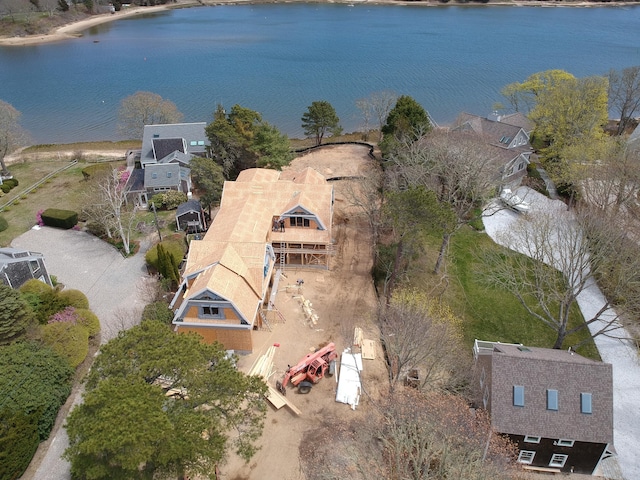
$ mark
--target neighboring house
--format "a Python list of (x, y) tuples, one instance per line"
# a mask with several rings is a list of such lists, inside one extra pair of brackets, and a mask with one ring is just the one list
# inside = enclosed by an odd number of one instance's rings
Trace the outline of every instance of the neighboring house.
[(458, 117), (452, 131), (471, 131), (486, 138), (488, 144), (495, 148), (496, 154), (501, 160), (501, 181), (504, 187), (513, 187), (519, 185), (522, 179), (526, 174), (526, 167), (530, 163), (533, 152), (529, 142), (533, 124), (523, 115), (519, 113), (503, 116), (494, 112), (487, 117), (483, 117), (467, 113), (463, 113)]
[(179, 205), (176, 211), (176, 221), (177, 229), (191, 233), (198, 233), (206, 230), (206, 222), (204, 213), (201, 204), (198, 200), (190, 200), (180, 205)]
[(0, 248), (0, 282), (1, 282), (15, 289), (17, 289), (27, 281), (33, 279), (37, 279), (51, 286), (52, 282), (45, 266), (44, 257), (41, 253), (33, 252), (11, 248)]
[(278, 270), (293, 266), (297, 268), (329, 268), (329, 257), (332, 252), (333, 187), (315, 170), (308, 168), (301, 172), (252, 169), (242, 171), (236, 181), (225, 182), (219, 211), (203, 240), (191, 241), (182, 283), (171, 304), (175, 312), (173, 323), (177, 332), (197, 332), (208, 342), (218, 341), (227, 348), (243, 352), (252, 352), (252, 330), (268, 326), (267, 318), (272, 308), (271, 295), (277, 292)]
[(492, 429), (498, 433), (508, 435), (518, 448), (518, 461), (527, 469), (548, 472), (569, 472), (592, 474), (603, 458), (613, 455), (613, 386), (611, 365), (585, 358), (571, 351), (541, 348), (476, 340), (474, 346), (475, 369), (479, 388), (478, 400), (490, 412)]
[(629, 147), (634, 148), (640, 148), (640, 124), (638, 124), (638, 125), (633, 131), (628, 138), (627, 143)]
[[(154, 194), (170, 190), (175, 190), (188, 194), (192, 189), (189, 165), (192, 158), (196, 156), (203, 157), (208, 155), (209, 142), (205, 132), (206, 122), (195, 123), (148, 125), (144, 127), (142, 146), (139, 155), (139, 168), (132, 169), (127, 186), (128, 191), (138, 205), (146, 206), (149, 200)], [(128, 159), (133, 159), (134, 155), (129, 155)]]

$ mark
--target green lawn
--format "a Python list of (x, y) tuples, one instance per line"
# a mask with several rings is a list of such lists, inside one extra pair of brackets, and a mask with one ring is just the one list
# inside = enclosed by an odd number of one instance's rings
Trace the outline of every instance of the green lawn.
[(17, 198), (18, 202), (6, 208), (0, 213), (7, 221), (9, 226), (7, 230), (0, 232), (0, 245), (8, 246), (13, 238), (23, 233), (35, 225), (37, 211), (49, 208), (58, 208), (79, 211), (85, 198), (86, 185), (81, 171), (85, 164), (79, 164), (54, 176), (36, 190), (26, 195), (25, 191), (52, 172), (68, 164), (68, 161), (52, 160), (14, 164), (8, 168), (15, 178), (19, 181), (19, 185), (0, 198), (0, 205), (4, 205), (9, 200)]
[[(427, 289), (435, 295), (440, 295), (463, 320), (465, 344), (471, 349), (474, 339), (515, 343), (548, 348), (553, 346), (556, 336), (553, 330), (531, 317), (512, 294), (486, 285), (482, 280), (483, 275), (490, 274), (489, 267), (482, 259), (483, 249), (502, 249), (485, 234), (468, 228), (463, 228), (454, 235), (451, 242), (445, 282), (432, 273), (439, 244), (440, 238), (430, 238), (426, 254), (414, 265), (409, 273), (410, 283), (417, 288)], [(582, 356), (599, 359), (595, 344), (591, 341), (577, 350)], [(576, 344), (589, 336), (585, 329), (581, 334), (569, 337), (566, 341), (566, 345)], [(572, 313), (571, 324), (576, 325), (584, 320), (577, 306)]]

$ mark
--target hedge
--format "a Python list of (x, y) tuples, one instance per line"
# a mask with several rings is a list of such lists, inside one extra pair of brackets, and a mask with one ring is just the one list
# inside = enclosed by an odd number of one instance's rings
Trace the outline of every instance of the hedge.
[(78, 221), (78, 213), (74, 211), (50, 208), (44, 211), (41, 216), (43, 223), (48, 226), (66, 229), (74, 228)]
[(67, 290), (64, 290), (58, 293), (58, 297), (64, 302), (65, 306), (71, 306), (77, 309), (89, 309), (89, 302), (85, 294), (79, 290), (71, 289)]
[(82, 325), (63, 322), (56, 322), (42, 326), (42, 341), (54, 350), (57, 354), (66, 359), (70, 366), (74, 369), (83, 362), (88, 354), (89, 348), (89, 330)]
[(8, 224), (7, 220), (4, 217), (0, 217), (0, 233), (8, 228)]

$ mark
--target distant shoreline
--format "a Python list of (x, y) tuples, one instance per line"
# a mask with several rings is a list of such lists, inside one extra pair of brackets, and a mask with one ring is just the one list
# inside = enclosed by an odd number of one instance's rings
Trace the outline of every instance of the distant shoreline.
[(111, 14), (109, 13), (97, 15), (62, 26), (49, 33), (29, 36), (13, 37), (0, 37), (0, 46), (26, 46), (50, 43), (81, 37), (81, 32), (93, 26), (140, 15), (172, 9), (199, 6), (233, 5), (246, 4), (311, 3), (328, 3), (356, 5), (397, 5), (429, 7), (476, 7), (499, 6), (555, 8), (561, 7), (568, 8), (628, 7), (640, 5), (640, 1), (624, 2), (567, 2), (536, 0), (499, 0), (495, 1), (491, 0), (487, 3), (442, 3), (438, 1), (374, 0), (288, 0), (199, 0), (179, 0), (175, 3), (150, 7), (134, 7)]

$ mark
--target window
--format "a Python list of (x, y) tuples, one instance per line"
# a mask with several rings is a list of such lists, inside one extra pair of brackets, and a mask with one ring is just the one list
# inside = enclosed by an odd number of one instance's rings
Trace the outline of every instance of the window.
[(565, 464), (568, 457), (568, 455), (562, 454), (553, 454), (550, 463), (549, 461), (549, 466), (562, 468)]
[(592, 412), (592, 394), (590, 393), (581, 393), (581, 413), (587, 414), (591, 414)]
[(153, 134), (153, 138), (159, 138), (159, 134)]
[(302, 227), (309, 227), (310, 225), (309, 219), (301, 217), (290, 217), (290, 226), (295, 227), (293, 226)]
[(39, 269), (39, 264), (37, 260), (30, 260), (29, 263), (30, 269), (33, 276)]
[(201, 140), (202, 141), (199, 141), (197, 142), (198, 146), (204, 146), (205, 144), (205, 142)]
[(524, 442), (529, 443), (533, 443), (537, 444), (540, 443), (541, 437), (535, 436), (525, 436), (524, 441)]
[(157, 173), (155, 172), (153, 173), (152, 174), (152, 178), (155, 179), (157, 178)]
[(548, 389), (547, 392), (547, 410), (551, 410), (556, 411), (558, 410), (558, 391), (553, 389)]
[(573, 447), (574, 443), (574, 440), (564, 439), (559, 439), (558, 441), (554, 443), (555, 445), (565, 447)]
[(529, 451), (523, 450), (519, 452), (518, 462), (520, 463), (527, 464), (531, 464), (533, 461), (535, 455), (535, 451)]
[(167, 172), (166, 174), (167, 178), (171, 178), (172, 174), (172, 172)]
[(514, 386), (513, 389), (513, 405), (516, 406), (524, 407), (524, 386)]
[(202, 316), (205, 317), (219, 317), (220, 315), (219, 308), (217, 307), (208, 306), (204, 306), (202, 307), (201, 308)]
[(195, 146), (199, 143), (197, 141), (190, 141), (190, 146)]

